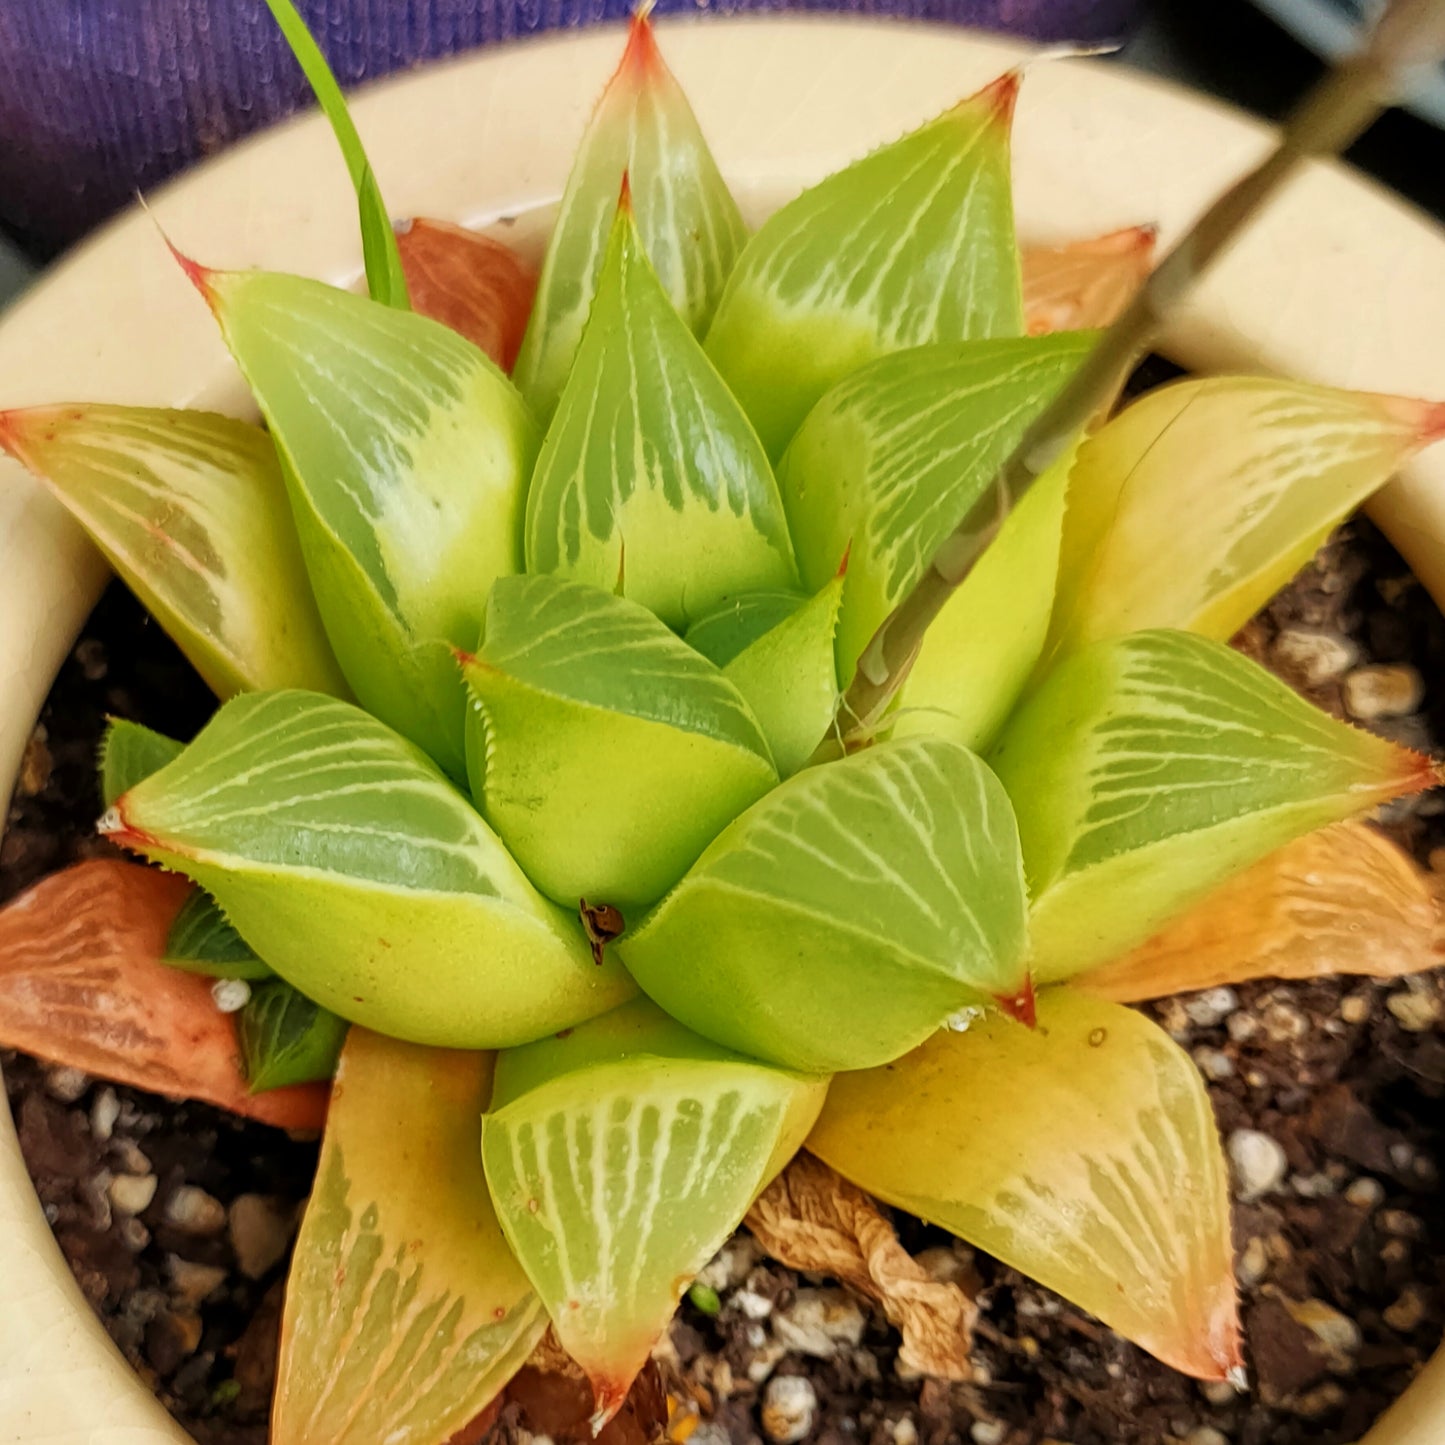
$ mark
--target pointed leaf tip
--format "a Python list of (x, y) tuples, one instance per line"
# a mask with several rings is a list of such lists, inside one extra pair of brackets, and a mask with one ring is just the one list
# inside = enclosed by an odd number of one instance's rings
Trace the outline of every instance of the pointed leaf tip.
[(619, 213), (630, 218), (634, 215), (630, 174), (630, 170), (624, 170), (619, 191), (618, 206)]
[(132, 826), (123, 814), (124, 795), (108, 808), (96, 823), (96, 832), (118, 846), (137, 852), (159, 847), (159, 840), (151, 833)]
[(162, 237), (171, 255), (186, 276), (210, 306), (213, 301), (213, 290), (211, 279), (216, 273), (214, 268), (206, 267), (181, 251), (162, 230)]
[(1024, 987), (1015, 994), (994, 996), (997, 1006), (1009, 1017), (1031, 1030), (1037, 1027), (1036, 999), (1032, 976), (1025, 979)]
[(634, 10), (629, 26), (627, 42), (615, 78), (625, 78), (639, 84), (651, 78), (664, 67), (651, 20), (654, 0), (646, 0)]
[(962, 104), (971, 107), (977, 104), (988, 104), (991, 108), (991, 119), (997, 126), (1006, 127), (1011, 125), (1022, 80), (1022, 70), (1015, 68), (1004, 73), (985, 86)]

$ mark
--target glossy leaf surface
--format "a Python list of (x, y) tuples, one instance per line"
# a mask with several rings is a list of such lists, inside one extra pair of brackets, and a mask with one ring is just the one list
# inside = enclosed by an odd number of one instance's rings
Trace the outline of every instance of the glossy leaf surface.
[(705, 1037), (785, 1066), (822, 1072), (884, 1063), (918, 1044), (953, 1012), (996, 995), (1012, 997), (1025, 990), (1025, 897), (1014, 819), (1000, 783), (974, 755), (941, 739), (919, 738), (880, 746), (797, 774), (747, 811), (717, 838), (674, 891), (617, 945), (636, 982), (663, 1008)]
[(121, 794), (171, 761), (184, 749), (185, 744), (128, 719), (114, 718), (107, 723), (100, 745), (100, 781), (103, 806), (109, 808)]
[(285, 1086), (331, 1079), (348, 1029), (346, 1022), (313, 1002), (282, 980), (273, 979), (258, 986), (240, 1012), (237, 1027), (245, 1074), (253, 1093)]
[(990, 756), (1016, 810), (1032, 906), (1030, 929), (1035, 977), (1044, 982), (1063, 979), (1112, 959), (1140, 942), (1224, 880), (1306, 832), (1360, 813), (1387, 799), (1431, 786), (1436, 777), (1430, 759), (1329, 718), (1255, 664), (1224, 645), (1181, 632), (1153, 631), (1098, 643), (1063, 662), (1010, 720)]
[(492, 579), (520, 570), (523, 496), (537, 441), (532, 421), (511, 384), (480, 351), (445, 326), (306, 279), (262, 272), (202, 272), (198, 279), (266, 418), (283, 462), (302, 549), (329, 637), (349, 683), (367, 709), (424, 747), (453, 777), (463, 775), (463, 694), (448, 647), (475, 645)]
[(480, 713), (485, 752), (478, 805), (539, 889), (573, 909), (582, 898), (628, 910), (651, 904), (676, 882), (717, 832), (777, 782), (766, 740), (738, 688), (641, 605), (591, 587), (544, 575), (500, 579), (492, 591), (484, 646), (462, 669)]
[(1099, 237), (1052, 246), (1023, 247), (1021, 254), (1023, 300), (1026, 328), (1030, 335), (1108, 326), (1120, 315), (1153, 268), (1156, 231), (1151, 225), (1124, 228)]
[(795, 1152), (820, 1109), (828, 1082), (767, 1067), (698, 1038), (643, 999), (558, 1037), (501, 1055), (492, 1107), (483, 1121), (482, 1150), (487, 1178), (503, 1229), (549, 1312), (559, 1341), (592, 1381), (598, 1424), (615, 1412), (694, 1276), (739, 1224), (754, 1198)]
[(413, 308), (422, 315), (445, 324), (474, 344), (504, 371), (512, 370), (528, 321), (537, 284), (536, 272), (514, 251), (493, 238), (444, 221), (417, 218), (398, 231), (397, 241)]
[(852, 1181), (890, 1203), (945, 1227), (1070, 1300), (1175, 1368), (1203, 1379), (1221, 1380), (1241, 1363), (1225, 1163), (1205, 1087), (1193, 1062), (1158, 1026), (1132, 1010), (1059, 988), (1039, 995), (1037, 1029), (1025, 1030), (994, 1016), (976, 1020), (965, 1033), (943, 1032), (888, 1068), (838, 1076), (808, 1147)]
[(493, 1048), (571, 1025), (628, 997), (632, 986), (615, 966), (595, 967), (577, 923), (538, 895), (492, 831), (419, 750), (358, 709), (313, 693), (247, 694), (224, 706), (179, 759), (123, 796), (101, 825), (114, 840), (192, 878), (213, 895), (244, 940), (285, 979), (339, 1016), (403, 1037), (440, 1045)]
[(882, 621), (922, 573), (938, 547), (980, 495), (1021, 438), (1027, 426), (1061, 388), (1095, 340), (1090, 332), (1046, 338), (1024, 338), (915, 348), (873, 363), (834, 388), (808, 417), (779, 467), (779, 480), (805, 586), (816, 589), (828, 583), (846, 556), (847, 577), (837, 639), (839, 677), (851, 679), (858, 657)]
[(839, 693), (834, 650), (834, 637), (845, 580), (840, 576), (731, 659), (724, 668), (724, 675), (737, 687), (759, 720), (780, 777), (789, 777), (807, 762), (833, 719)]
[(672, 307), (695, 334), (704, 331), (747, 234), (738, 208), (722, 178), (683, 93), (661, 57), (646, 13), (635, 13), (624, 55), (596, 108), (576, 154), (544, 262), (533, 315), (516, 369), (518, 385), (544, 423), (553, 413), (577, 353), (603, 267), (603, 260), (624, 175), (628, 178), (642, 243)]
[(258, 980), (270, 977), (273, 972), (241, 938), (209, 896), (198, 889), (188, 897), (175, 919), (167, 939), (165, 960), (169, 965), (214, 978)]
[(645, 257), (626, 200), (616, 215), (589, 323), (537, 464), (527, 504), (526, 551), (528, 572), (562, 574), (640, 601), (676, 629), (712, 610), (726, 597), (746, 590), (786, 588), (796, 580), (791, 544), (773, 473), (750, 424), (679, 317)]
[(0, 910), (0, 1047), (21, 1049), (38, 1057), (127, 1085), (176, 1098), (195, 1099), (288, 1129), (319, 1129), (326, 1112), (327, 1090), (312, 1086), (252, 1096), (241, 1070), (233, 1019), (216, 1009), (209, 981), (167, 967), (162, 961), (168, 928), (190, 889), (183, 879), (116, 859), (93, 859), (50, 876)]
[(1400, 847), (1366, 824), (1348, 821), (1305, 835), (1235, 876), (1135, 950), (1078, 978), (1078, 988), (1121, 1001), (1152, 998), (1260, 977), (1309, 978), (1335, 973), (1392, 977), (1432, 968), (1442, 961), (1441, 905), (1430, 877)]
[(0, 412), (0, 446), (26, 465), (66, 507), (214, 691), (223, 698), (248, 690), (299, 685), (344, 694), (346, 687), (326, 639), (301, 559), (274, 446), (260, 428), (212, 413), (87, 404)]
[(546, 1315), (507, 1246), (490, 1204), (477, 1147), (478, 1118), (491, 1090), (492, 1057), (417, 1047), (354, 1028), (343, 1053), (316, 1181), (300, 1234), (287, 1292), (272, 1435), (275, 1445), (443, 1445), (481, 1413), (531, 1352), (545, 1329)]
[(268, 6), (333, 130), (357, 195), (367, 281), (371, 297), (383, 304), (404, 309), (408, 306), (407, 287), (393, 229), (376, 180), (338, 84), (324, 56), (292, 0), (267, 0)]
[(922, 344), (1022, 334), (1023, 321), (1010, 180), (1009, 131), (1019, 77), (1012, 72), (912, 133), (823, 180), (771, 215), (741, 253), (707, 335), (707, 351), (752, 419), (770, 455), (779, 456), (813, 404), (844, 376), (878, 356)]
[(1084, 443), (1071, 478), (1050, 651), (1067, 652), (1098, 638), (1146, 628), (1174, 627), (1226, 640), (1299, 570), (1338, 521), (1384, 483), (1414, 450), (1445, 434), (1445, 407), (1261, 377), (1189, 379), (1147, 394)]
[(757, 591), (743, 593), (722, 602), (719, 606), (690, 625), (685, 634), (686, 642), (719, 667), (725, 667), (741, 652), (799, 609), (807, 599), (803, 594), (789, 591)]

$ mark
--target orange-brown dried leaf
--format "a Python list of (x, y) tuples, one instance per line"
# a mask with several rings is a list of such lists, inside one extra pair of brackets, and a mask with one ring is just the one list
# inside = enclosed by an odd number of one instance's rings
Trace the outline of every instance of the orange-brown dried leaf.
[(753, 1205), (745, 1222), (765, 1252), (790, 1268), (833, 1276), (879, 1303), (902, 1335), (901, 1362), (918, 1374), (958, 1380), (973, 1378), (970, 1354), (977, 1304), (958, 1284), (937, 1281), (903, 1249), (892, 1226), (872, 1199), (814, 1156), (801, 1152)]
[(35, 885), (0, 911), (0, 1046), (12, 1047), (125, 1084), (166, 1095), (200, 1100), (269, 1123), (292, 1129), (318, 1129), (324, 1121), (328, 1091), (324, 1086), (306, 1085), (252, 1095), (242, 1074), (233, 1018), (216, 1009), (208, 980), (163, 964), (168, 931), (191, 886), (182, 878), (119, 860), (99, 859), (80, 863)]
[(591, 1423), (595, 1408), (593, 1393), (581, 1368), (562, 1349), (549, 1329), (527, 1362), (507, 1387), (506, 1400), (520, 1410), (523, 1425), (535, 1436), (546, 1436), (560, 1445), (614, 1445), (646, 1445), (663, 1439), (669, 1416), (668, 1395), (655, 1362), (648, 1362), (633, 1382), (623, 1405), (594, 1437)]
[(1116, 961), (1077, 979), (1078, 988), (1125, 1003), (1262, 977), (1298, 979), (1338, 973), (1393, 977), (1433, 967), (1445, 960), (1440, 901), (1429, 875), (1393, 842), (1365, 823), (1346, 822), (1308, 834), (1239, 874), (1148, 941)]
[(530, 315), (537, 284), (537, 272), (510, 248), (491, 238), (446, 222), (418, 217), (397, 235), (400, 254), (413, 310), (450, 327), (484, 351), (503, 371), (512, 371)]
[(1108, 326), (1118, 317), (1147, 277), (1153, 265), (1156, 231), (1152, 226), (1134, 226), (1084, 241), (1055, 246), (1024, 247), (1021, 256), (1025, 324), (1030, 335)]

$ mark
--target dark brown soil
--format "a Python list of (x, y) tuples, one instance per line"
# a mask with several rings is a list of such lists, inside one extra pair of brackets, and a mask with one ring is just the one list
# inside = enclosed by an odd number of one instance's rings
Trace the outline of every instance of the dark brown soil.
[[(1439, 975), (1392, 985), (1353, 980), (1248, 987), (1167, 1001), (1152, 1010), (1206, 1071), (1223, 1135), (1257, 1129), (1284, 1149), (1286, 1172), (1277, 1188), (1236, 1209), (1236, 1238), (1249, 1363), (1248, 1385), (1203, 1387), (1161, 1365), (1047, 1291), (909, 1218), (897, 1220), (906, 1245), (942, 1274), (969, 1259), (985, 1283), (977, 1382), (966, 1387), (900, 1378), (896, 1338), (877, 1312), (843, 1302), (835, 1335), (785, 1347), (829, 1285), (763, 1261), (741, 1234), (708, 1271), (721, 1303), (715, 1317), (685, 1305), (661, 1365), (712, 1407), (692, 1445), (801, 1440), (881, 1445), (1343, 1445), (1358, 1438), (1440, 1340), (1445, 1316), (1445, 1210), (1437, 1180), (1444, 1154), (1445, 1002)], [(314, 1168), (315, 1146), (189, 1103), (175, 1104), (5, 1055), (2, 1060), (28, 1163), (63, 1250), (113, 1337), (177, 1417), (203, 1442), (263, 1445), (284, 1262), (267, 1258), (285, 1243)], [(91, 763), (103, 713), (120, 713), (184, 735), (205, 717), (205, 692), (135, 603), (114, 587), (97, 610), (47, 705), (0, 853), (0, 899), (99, 846), (87, 832), (97, 809)], [(1347, 526), (1299, 582), (1238, 640), (1303, 688), (1300, 632), (1326, 639), (1309, 654), (1335, 672), (1305, 691), (1336, 711), (1411, 693), (1415, 672), (1345, 680), (1365, 664), (1404, 665), (1425, 678), (1423, 699), (1368, 724), (1419, 746), (1445, 739), (1445, 624), (1394, 553), (1366, 523)], [(1431, 796), (1391, 811), (1383, 821), (1426, 863), (1445, 873), (1445, 826), (1440, 798)], [(111, 1205), (116, 1179), (156, 1178), (155, 1198), (134, 1217)], [(504, 1410), (500, 1433), (514, 1443), (533, 1440), (517, 1404)]]

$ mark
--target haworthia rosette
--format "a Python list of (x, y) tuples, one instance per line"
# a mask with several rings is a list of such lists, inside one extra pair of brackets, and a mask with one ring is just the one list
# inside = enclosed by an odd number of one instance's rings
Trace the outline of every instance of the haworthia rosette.
[(558, 1340), (591, 1380), (598, 1427), (615, 1413), (694, 1276), (736, 1228), (754, 1199), (797, 1150), (822, 1105), (828, 1081), (769, 1067), (698, 1038), (643, 999), (570, 1032), (499, 1056), (493, 1102), (483, 1121), (482, 1156), (495, 1207), (509, 1241), (551, 1316)]
[(1026, 1009), (1028, 975), (1024, 954), (1026, 903), (1016, 827), (1003, 786), (973, 754), (942, 739), (922, 738), (887, 744), (792, 776), (722, 832), (668, 897), (616, 945), (635, 980), (661, 1007), (707, 1038), (786, 1067), (822, 1072), (883, 1064), (915, 1046), (954, 1013), (996, 997)]
[(1305, 833), (1434, 784), (1437, 770), (1427, 757), (1331, 719), (1248, 659), (1223, 644), (1181, 632), (1149, 631), (1097, 643), (1063, 661), (1010, 719), (989, 756), (1016, 811), (1032, 905), (1030, 927), (1033, 969), (1039, 983), (1065, 979), (1130, 949), (1234, 873)]
[(737, 592), (788, 587), (797, 579), (787, 525), (770, 466), (747, 418), (677, 314), (646, 257), (625, 195), (615, 219), (589, 322), (536, 466), (526, 506), (526, 560), (531, 573), (559, 573), (640, 601), (673, 627), (681, 628)]
[(634, 16), (622, 61), (599, 102), (578, 149), (547, 250), (532, 316), (515, 370), (518, 384), (541, 420), (550, 419), (571, 370), (599, 282), (623, 175), (628, 176), (642, 245), (671, 304), (691, 331), (705, 330), (746, 234), (739, 210), (717, 168), (686, 99), (661, 57), (646, 12)]
[(1055, 988), (1039, 994), (1037, 1029), (1029, 1031), (991, 1017), (976, 1018), (963, 1033), (944, 1031), (888, 1068), (838, 1076), (808, 1147), (847, 1178), (879, 1198), (943, 1226), (1081, 1307), (1178, 1370), (1204, 1379), (1223, 1380), (1241, 1364), (1227, 1172), (1206, 1089), (1193, 1061), (1151, 1020), (1118, 1005)]
[(215, 272), (191, 265), (190, 272), (209, 303), (271, 429), (284, 468), (301, 546), (327, 632), (348, 681), (365, 707), (426, 749), (453, 777), (464, 775), (464, 699), (449, 648), (475, 644), (492, 579), (521, 570), (521, 509), (537, 441), (533, 421), (509, 380), (476, 348), (442, 324), (300, 277), (261, 272)]
[(474, 760), (475, 801), (540, 890), (575, 909), (581, 899), (631, 912), (659, 899), (722, 828), (778, 780), (763, 733), (738, 688), (640, 604), (552, 576), (501, 578), (492, 589), (484, 645), (462, 668), (478, 712), (480, 758)]
[(756, 425), (770, 456), (779, 455), (816, 400), (853, 370), (880, 355), (928, 343), (1020, 335), (1024, 327), (1012, 204), (1008, 139), (1019, 76), (1011, 72), (925, 125), (822, 181), (773, 214), (745, 247), (729, 280), (706, 338), (706, 349)]
[(325, 635), (298, 547), (274, 446), (260, 427), (206, 412), (87, 404), (0, 411), (0, 446), (26, 465), (68, 509), (213, 690), (223, 699), (242, 691), (299, 686), (346, 695), (347, 689)]
[(353, 1028), (343, 1051), (313, 1190), (300, 1232), (287, 1286), (271, 1437), (276, 1445), (377, 1445), (433, 1445), (460, 1437), (526, 1360), (546, 1328), (545, 1312), (507, 1244), (491, 1206), (477, 1146), (478, 1118), (492, 1090), (492, 1055), (417, 1047)]
[(538, 894), (491, 830), (421, 751), (357, 708), (312, 693), (246, 694), (224, 706), (178, 759), (122, 796), (101, 824), (112, 839), (190, 877), (212, 894), (242, 937), (275, 971), (321, 1005), (345, 1018), (413, 1041), (456, 1047), (499, 1047), (572, 1025), (629, 997), (632, 985), (611, 961), (595, 967), (577, 922)]

